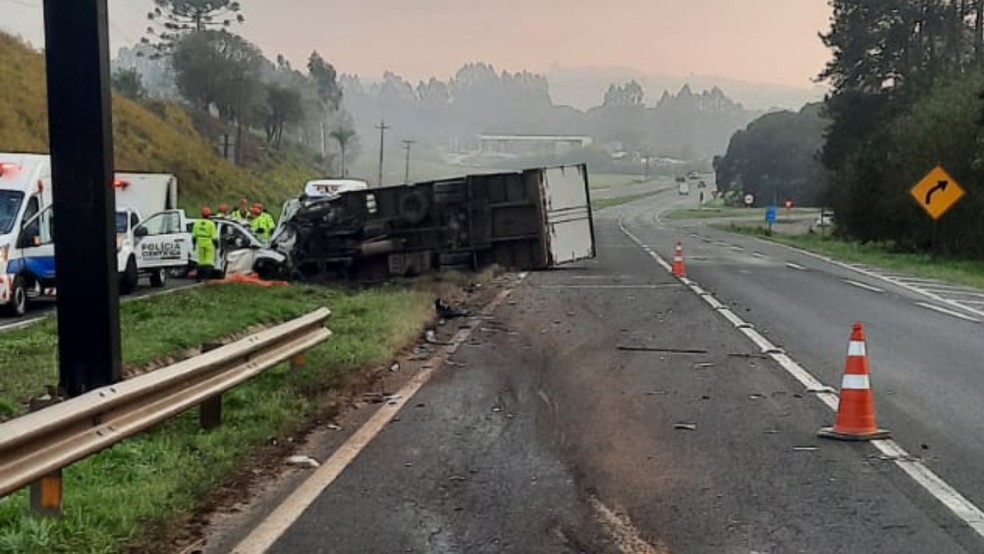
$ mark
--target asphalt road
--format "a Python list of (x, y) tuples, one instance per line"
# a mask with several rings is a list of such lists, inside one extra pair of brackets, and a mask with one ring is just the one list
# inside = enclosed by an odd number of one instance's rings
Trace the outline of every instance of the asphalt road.
[(751, 239), (723, 234), (690, 222), (660, 223), (657, 213), (680, 201), (673, 192), (596, 213), (599, 259), (565, 270), (532, 274), (490, 318), (482, 319), (469, 339), (401, 411), (276, 540), (270, 553), (462, 552), (767, 553), (808, 552), (947, 553), (984, 551), (980, 537), (870, 445), (819, 440), (816, 431), (833, 420), (830, 411), (690, 290), (671, 277), (619, 229), (620, 220), (637, 237), (667, 258), (676, 239), (686, 242), (690, 275), (826, 383), (838, 384), (851, 323), (859, 319), (867, 323), (880, 421), (909, 450), (975, 503), (984, 500), (977, 462), (982, 453), (981, 391), (979, 324), (920, 307), (915, 293), (883, 283), (862, 288), (869, 280), (849, 270)]

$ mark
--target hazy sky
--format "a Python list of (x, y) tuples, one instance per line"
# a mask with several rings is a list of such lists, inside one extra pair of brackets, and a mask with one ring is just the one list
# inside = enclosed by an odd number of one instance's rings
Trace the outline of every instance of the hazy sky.
[[(342, 72), (376, 76), (390, 68), (413, 80), (435, 75), (444, 79), (465, 62), (490, 61), (499, 69), (546, 71), (552, 66), (619, 66), (653, 73), (719, 75), (743, 80), (810, 87), (810, 79), (818, 73), (829, 55), (816, 36), (827, 27), (830, 10), (825, 0), (241, 0), (247, 21), (240, 31), (262, 48), (270, 58), (281, 52), (298, 66), (316, 48)], [(146, 26), (145, 15), (151, 0), (109, 0), (113, 49), (138, 40)], [(0, 0), (0, 28), (42, 44), (41, 0)]]

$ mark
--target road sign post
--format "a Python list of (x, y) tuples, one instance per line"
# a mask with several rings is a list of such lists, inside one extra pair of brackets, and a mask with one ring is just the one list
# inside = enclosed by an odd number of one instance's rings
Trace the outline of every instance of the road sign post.
[(768, 231), (770, 235), (773, 230), (773, 226), (777, 221), (778, 217), (778, 210), (775, 204), (767, 207), (765, 215), (765, 218), (768, 225)]
[(938, 251), (937, 243), (938, 229), (938, 220), (963, 198), (965, 191), (955, 179), (948, 174), (942, 166), (937, 166), (915, 185), (910, 191), (911, 195), (933, 220), (932, 239), (932, 258), (936, 258)]
[(114, 217), (113, 156), (110, 90), (107, 0), (44, 0), (45, 45), (52, 180), (58, 184), (53, 191), (54, 219), (58, 224), (54, 236), (58, 284), (57, 301), (58, 344), (60, 385), (70, 397), (118, 381), (121, 377), (119, 306)]

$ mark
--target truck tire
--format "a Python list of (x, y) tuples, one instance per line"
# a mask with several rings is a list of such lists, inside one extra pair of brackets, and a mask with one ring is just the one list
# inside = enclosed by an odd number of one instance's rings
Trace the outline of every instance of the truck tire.
[(401, 196), (399, 202), (399, 213), (402, 220), (409, 225), (416, 225), (422, 222), (426, 218), (428, 211), (428, 204), (427, 199), (421, 191), (413, 190)]
[(14, 280), (12, 287), (10, 303), (3, 307), (6, 315), (17, 317), (25, 315), (27, 308), (27, 296), (26, 283), (23, 276), (17, 276)]
[(166, 286), (167, 280), (167, 272), (164, 268), (160, 268), (153, 271), (150, 275), (150, 283), (152, 287), (157, 288), (162, 288)]
[(128, 260), (125, 270), (121, 275), (120, 287), (122, 294), (129, 294), (135, 290), (139, 279), (139, 275), (135, 259), (131, 256)]

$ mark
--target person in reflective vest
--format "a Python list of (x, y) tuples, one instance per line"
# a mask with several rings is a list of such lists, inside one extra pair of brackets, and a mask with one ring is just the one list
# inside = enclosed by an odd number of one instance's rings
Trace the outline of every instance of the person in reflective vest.
[(192, 232), (195, 242), (198, 256), (197, 281), (210, 279), (215, 264), (216, 250), (219, 240), (218, 226), (211, 220), (212, 212), (209, 206), (204, 206), (201, 211), (202, 219), (196, 220), (193, 226)]
[(255, 203), (252, 209), (253, 218), (251, 222), (251, 228), (254, 234), (261, 240), (268, 243), (276, 227), (276, 223), (272, 216), (264, 210), (261, 203)]
[(240, 222), (245, 223), (249, 222), (251, 214), (249, 207), (248, 201), (244, 196), (239, 202), (239, 207), (230, 214), (231, 218)]
[(227, 218), (231, 217), (229, 204), (225, 203), (221, 203), (218, 207), (217, 213), (215, 215), (216, 218)]

